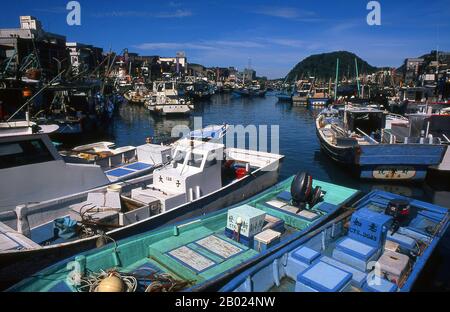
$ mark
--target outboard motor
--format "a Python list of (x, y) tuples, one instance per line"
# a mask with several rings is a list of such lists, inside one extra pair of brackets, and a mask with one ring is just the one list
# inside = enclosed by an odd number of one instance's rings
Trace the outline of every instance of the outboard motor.
[(323, 196), (323, 193), (321, 187), (317, 186), (313, 189), (313, 190), (308, 202), (310, 208), (314, 207), (316, 204), (320, 202)]
[(410, 214), (410, 205), (408, 201), (407, 200), (399, 199), (394, 199), (389, 202), (387, 207), (385, 211), (385, 214), (393, 217), (393, 223), (391, 228), (392, 234), (393, 234), (398, 231), (399, 228), (402, 222), (406, 220)]
[(291, 188), (292, 205), (303, 209), (308, 203), (310, 208), (314, 207), (318, 203), (320, 202), (324, 194), (320, 186), (313, 188), (312, 183), (313, 181), (312, 176), (305, 172), (299, 172), (292, 181)]
[(296, 175), (291, 184), (291, 193), (293, 205), (298, 207), (306, 204), (312, 192), (312, 178), (307, 172), (301, 172)]

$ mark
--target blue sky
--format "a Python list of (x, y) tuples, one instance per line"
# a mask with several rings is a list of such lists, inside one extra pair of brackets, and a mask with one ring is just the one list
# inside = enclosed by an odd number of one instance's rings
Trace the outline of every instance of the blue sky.
[(185, 51), (189, 62), (200, 63), (209, 66), (234, 66), (241, 69), (247, 65), (250, 57), (252, 66), (258, 74), (274, 78), (283, 77), (297, 62), (311, 54), (340, 50), (347, 50), (355, 53), (375, 66), (400, 66), (405, 57), (419, 56), (439, 46), (440, 50), (450, 51), (450, 0), (395, 0), (381, 0), (382, 26), (368, 26), (366, 22), (368, 0), (286, 0), (282, 1), (256, 0), (239, 1), (199, 0), (182, 1), (136, 0), (121, 1), (113, 0), (81, 0), (81, 26), (68, 26), (66, 20), (68, 0), (21, 0), (3, 2), (0, 14), (0, 28), (18, 27), (18, 15), (33, 15), (42, 21), (45, 30), (68, 36), (67, 40), (97, 45), (107, 50), (111, 48), (118, 52), (125, 48), (143, 55), (173, 55), (178, 51)]

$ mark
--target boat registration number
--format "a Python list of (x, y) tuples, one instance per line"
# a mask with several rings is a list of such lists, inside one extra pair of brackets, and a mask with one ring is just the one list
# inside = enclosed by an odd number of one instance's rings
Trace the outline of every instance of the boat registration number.
[(377, 179), (400, 180), (404, 180), (411, 179), (416, 175), (416, 171), (414, 167), (409, 167), (405, 166), (401, 167), (397, 167), (381, 166), (382, 167), (378, 167), (373, 170), (373, 178)]

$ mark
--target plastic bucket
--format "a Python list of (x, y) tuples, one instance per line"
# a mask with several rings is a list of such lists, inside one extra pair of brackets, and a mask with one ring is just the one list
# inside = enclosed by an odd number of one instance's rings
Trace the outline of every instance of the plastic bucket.
[(236, 178), (239, 179), (243, 178), (244, 177), (248, 174), (248, 170), (247, 172), (246, 168), (237, 168), (235, 172)]

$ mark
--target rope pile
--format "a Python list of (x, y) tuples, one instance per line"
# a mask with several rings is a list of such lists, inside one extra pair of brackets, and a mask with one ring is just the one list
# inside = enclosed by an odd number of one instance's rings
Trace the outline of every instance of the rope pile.
[(170, 274), (164, 273), (159, 274), (153, 273), (151, 277), (151, 282), (144, 291), (147, 292), (175, 292), (179, 291), (183, 289), (191, 283), (187, 281), (182, 281), (174, 279)]
[(137, 278), (130, 274), (121, 273), (115, 270), (105, 271), (102, 270), (100, 273), (92, 273), (90, 276), (81, 278), (81, 286), (77, 287), (80, 292), (98, 292), (98, 287), (103, 280), (109, 277), (114, 276), (120, 279), (123, 283), (125, 287), (125, 292), (135, 292), (137, 288), (138, 283)]
[(119, 272), (113, 269), (114, 270), (102, 271), (99, 273), (93, 273), (86, 277), (81, 277), (81, 284), (77, 289), (81, 292), (98, 292), (101, 282), (107, 278), (116, 277), (122, 281), (125, 292), (137, 292), (139, 281), (149, 281), (150, 283), (145, 288), (144, 292), (178, 292), (192, 283), (188, 281), (181, 281), (174, 278), (169, 274), (165, 273), (157, 273), (150, 269), (142, 269), (142, 271), (150, 271), (149, 273), (143, 274), (132, 274)]

